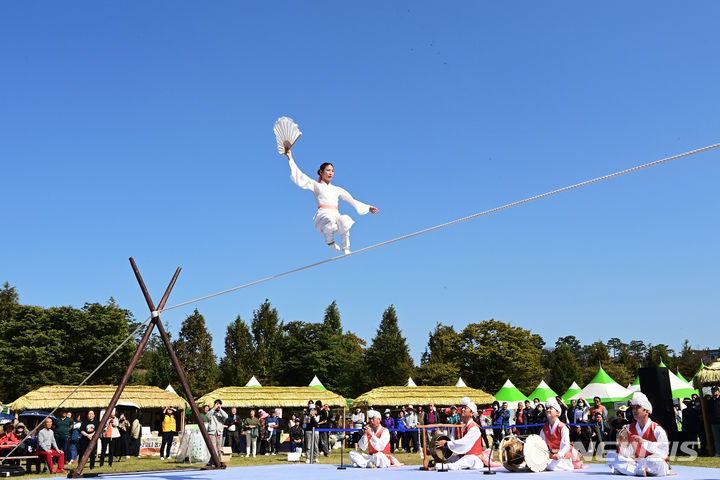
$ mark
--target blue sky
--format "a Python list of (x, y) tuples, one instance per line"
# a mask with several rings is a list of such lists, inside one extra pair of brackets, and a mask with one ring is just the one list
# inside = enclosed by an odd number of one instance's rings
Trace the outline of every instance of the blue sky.
[[(336, 183), (381, 211), (361, 218), (348, 204), (340, 209), (354, 217), (353, 248), (359, 248), (536, 194), (720, 141), (718, 43), (720, 6), (715, 2), (430, 2), (15, 2), (0, 4), (0, 156), (3, 209), (0, 240), (0, 281), (17, 286), (23, 303), (54, 306), (115, 299), (141, 319), (148, 313), (127, 259), (133, 255), (153, 295), (159, 299), (176, 266), (184, 267), (169, 305), (329, 258), (332, 254), (312, 227), (313, 195), (292, 185), (286, 160), (277, 154), (271, 126), (280, 115), (290, 115), (304, 132), (294, 151), (298, 164), (310, 174), (325, 160), (335, 163)], [(268, 297), (284, 320), (319, 321), (327, 304), (337, 299), (345, 328), (371, 341), (385, 307), (394, 303), (414, 357), (418, 360), (437, 321), (461, 327), (491, 317), (530, 329), (552, 345), (557, 337), (572, 334), (586, 343), (616, 337), (678, 347), (686, 337), (694, 345), (718, 348), (717, 321), (720, 149), (451, 227), (198, 304), (207, 321), (220, 356), (226, 325), (238, 315), (249, 322), (253, 310)], [(163, 315), (174, 334), (193, 305)]]

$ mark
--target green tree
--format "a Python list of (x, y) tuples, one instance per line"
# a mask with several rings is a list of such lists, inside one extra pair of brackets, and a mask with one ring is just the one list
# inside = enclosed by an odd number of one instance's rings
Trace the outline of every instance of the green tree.
[[(169, 353), (164, 343), (158, 334), (153, 334), (149, 340), (146, 349), (148, 353), (147, 357), (147, 370), (145, 376), (145, 382), (149, 385), (159, 387), (164, 389), (169, 385), (173, 384), (176, 391), (181, 391), (180, 386), (179, 379), (173, 369)], [(171, 333), (165, 328), (169, 339), (172, 341)]]
[(253, 339), (248, 325), (238, 315), (234, 322), (227, 326), (225, 341), (224, 357), (221, 359), (219, 367), (221, 374), (221, 381), (224, 386), (242, 386), (251, 378), (253, 370), (255, 367), (253, 355)]
[(649, 345), (645, 357), (644, 365), (647, 367), (657, 367), (662, 362), (671, 370), (674, 366), (674, 350), (669, 348), (669, 346), (665, 344), (659, 344), (657, 345)]
[(617, 357), (622, 348), (622, 347), (626, 345), (618, 338), (614, 337), (609, 340), (608, 339), (607, 345), (608, 349), (612, 350), (612, 356), (613, 358)]
[(281, 350), (283, 343), (282, 331), (283, 325), (278, 316), (277, 310), (271, 306), (267, 298), (253, 314), (251, 325), (254, 344), (254, 355), (256, 370), (254, 374), (262, 384), (275, 384), (281, 370)]
[(542, 337), (520, 327), (514, 327), (509, 324), (492, 319), (483, 322), (469, 324), (460, 334), (460, 350), (461, 374), (469, 383), (488, 392), (496, 392), (507, 379), (512, 378), (518, 389), (532, 390), (545, 375), (541, 362), (541, 353), (544, 343)]
[(212, 345), (212, 337), (206, 327), (204, 318), (196, 308), (193, 313), (187, 316), (183, 322), (177, 338), (173, 343), (173, 348), (186, 375), (188, 384), (194, 396), (200, 396), (212, 390), (218, 386), (218, 373), (215, 354)]
[(420, 385), (444, 385), (449, 386), (454, 385), (460, 374), (460, 367), (458, 359), (458, 346), (460, 342), (460, 337), (453, 327), (437, 323), (435, 329), (430, 332), (427, 346), (421, 358), (421, 365), (415, 369), (414, 380)]
[(327, 334), (332, 335), (342, 335), (343, 331), (342, 326), (340, 313), (335, 300), (326, 308), (323, 324), (324, 330)]
[(371, 388), (388, 385), (404, 385), (413, 371), (414, 366), (406, 341), (399, 327), (396, 311), (392, 304), (384, 312), (379, 326), (370, 346), (365, 353), (365, 357), (368, 368)]
[(19, 295), (15, 287), (11, 287), (9, 283), (5, 282), (3, 285), (2, 290), (0, 290), (0, 304), (19, 304)]
[(698, 349), (693, 349), (688, 339), (686, 339), (683, 344), (679, 357), (677, 359), (676, 366), (682, 375), (687, 379), (691, 379), (697, 371), (701, 363), (701, 361), (704, 355), (710, 351), (707, 348), (702, 350)]
[(456, 364), (458, 360), (458, 345), (460, 341), (460, 337), (453, 326), (446, 326), (441, 323), (437, 323), (436, 327), (429, 335), (428, 344), (420, 362), (424, 365), (429, 363), (438, 364), (443, 363)]
[(647, 346), (640, 340), (632, 340), (628, 345), (628, 351), (636, 360), (641, 361), (645, 356), (647, 352)]
[(588, 366), (597, 368), (599, 366), (604, 366), (610, 363), (611, 359), (609, 353), (608, 348), (602, 341), (597, 341), (588, 347)]
[(633, 377), (632, 381), (630, 383), (634, 380), (634, 376), (637, 372), (639, 363), (637, 359), (631, 354), (627, 345), (623, 345), (617, 358), (616, 362), (624, 367)]
[[(132, 315), (111, 301), (106, 305), (88, 303), (81, 309), (70, 307), (54, 307), (46, 309), (33, 306), (14, 305), (0, 323), (0, 368), (4, 372), (0, 379), (0, 394), (2, 401), (11, 401), (30, 390), (46, 385), (57, 384), (77, 384), (105, 360), (138, 325), (132, 321)], [(124, 373), (136, 348), (136, 338), (132, 338), (101, 368), (89, 380), (89, 384), (117, 384)]]
[(556, 392), (562, 395), (570, 386), (574, 382), (582, 383), (582, 371), (573, 353), (567, 344), (560, 344), (554, 351), (551, 357), (549, 373), (550, 377), (549, 386)]

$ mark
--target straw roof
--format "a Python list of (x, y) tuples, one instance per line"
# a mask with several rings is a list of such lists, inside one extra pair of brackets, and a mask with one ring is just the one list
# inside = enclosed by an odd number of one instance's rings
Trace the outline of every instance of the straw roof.
[(720, 386), (720, 361), (716, 361), (710, 365), (703, 368), (697, 373), (693, 379), (693, 383), (696, 388), (708, 386)]
[[(142, 408), (162, 408), (168, 405), (184, 409), (190, 405), (180, 396), (157, 387), (149, 386), (133, 386), (125, 386), (119, 402), (131, 402)], [(52, 410), (68, 395), (74, 390), (77, 386), (63, 385), (41, 387), (18, 398), (10, 406), (12, 411), (22, 411), (32, 409)], [(73, 409), (96, 408), (107, 407), (118, 386), (106, 385), (86, 385), (80, 387), (72, 396), (65, 401), (61, 408)]]
[(309, 400), (319, 400), (332, 407), (342, 407), (346, 405), (345, 398), (328, 390), (323, 390), (312, 387), (224, 387), (215, 390), (199, 398), (196, 403), (201, 406), (208, 405), (212, 406), (215, 400), (220, 399), (223, 403), (223, 407), (236, 407), (241, 408), (264, 407), (302, 407), (307, 406)]
[(481, 390), (468, 387), (444, 386), (418, 386), (414, 387), (400, 386), (387, 386), (376, 388), (363, 394), (356, 398), (352, 405), (364, 407), (373, 406), (394, 406), (408, 404), (425, 404), (434, 403), (440, 405), (447, 405), (460, 404), (462, 397), (468, 397), (478, 405), (488, 405), (494, 401), (494, 397)]

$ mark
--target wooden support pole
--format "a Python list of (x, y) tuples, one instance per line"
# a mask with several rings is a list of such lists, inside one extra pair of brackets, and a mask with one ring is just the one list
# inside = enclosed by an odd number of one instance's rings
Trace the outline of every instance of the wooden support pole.
[(146, 330), (128, 367), (100, 422), (76, 468), (68, 474), (68, 478), (76, 478), (82, 476), (95, 476), (82, 473), (85, 465), (91, 455), (95, 454), (97, 442), (130, 377), (135, 366), (151, 335), (153, 328), (157, 327), (159, 333), (167, 349), (175, 371), (179, 378), (201, 433), (210, 453), (212, 466), (216, 468), (224, 468), (225, 464), (221, 462), (220, 456), (213, 446), (204, 423), (200, 421), (200, 416), (184, 372), (174, 351), (160, 319), (160, 312), (164, 307), (182, 268), (177, 268), (161, 300), (156, 308), (133, 258), (129, 258), (131, 265), (151, 313), (151, 319)]

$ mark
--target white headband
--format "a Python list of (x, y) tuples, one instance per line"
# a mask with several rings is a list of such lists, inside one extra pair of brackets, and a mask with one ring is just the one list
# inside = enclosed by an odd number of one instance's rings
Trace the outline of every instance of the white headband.
[(558, 413), (561, 413), (562, 411), (557, 400), (556, 399), (551, 397), (546, 400), (545, 405), (546, 410), (551, 408), (555, 409)]
[(652, 413), (652, 405), (645, 394), (641, 392), (635, 392), (631, 400), (631, 404), (639, 406), (644, 409), (651, 413)]

